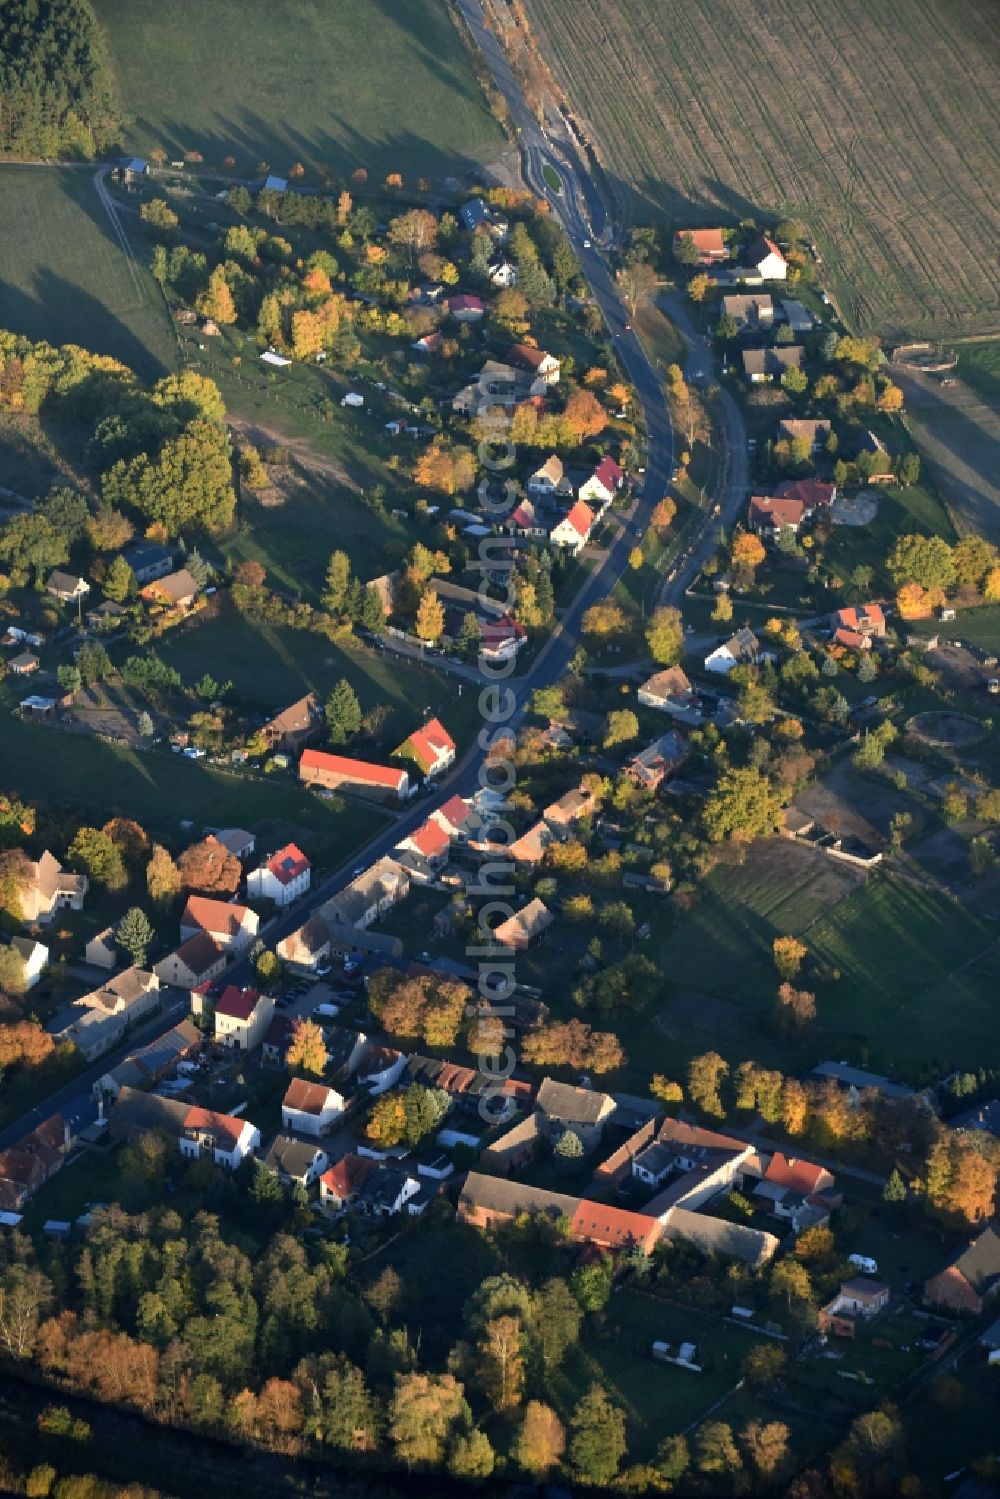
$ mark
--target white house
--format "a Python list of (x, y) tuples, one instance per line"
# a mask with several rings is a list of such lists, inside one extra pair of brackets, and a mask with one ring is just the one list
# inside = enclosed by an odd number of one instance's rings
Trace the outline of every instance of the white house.
[(612, 502), (615, 493), (622, 485), (624, 478), (624, 470), (608, 455), (602, 461), (578, 491), (578, 498), (601, 511)]
[(710, 653), (704, 660), (705, 670), (726, 676), (737, 664), (756, 664), (760, 657), (760, 647), (757, 638), (749, 628), (744, 627)]
[(299, 1078), (292, 1078), (282, 1102), (282, 1125), (283, 1129), (316, 1136), (326, 1133), (338, 1117), (343, 1114), (346, 1104), (344, 1097), (333, 1088), (322, 1082), (312, 1082)]
[(274, 854), (260, 867), (250, 872), (247, 881), (247, 894), (252, 898), (266, 898), (281, 906), (289, 905), (310, 889), (311, 867), (309, 860), (294, 843), (289, 843)]
[(388, 1217), (399, 1213), (420, 1191), (421, 1184), (417, 1176), (412, 1176), (402, 1167), (394, 1163), (386, 1163), (378, 1165), (368, 1174), (358, 1190), (355, 1200), (357, 1212), (370, 1217)]
[(234, 902), (227, 902), (206, 897), (192, 895), (188, 899), (181, 917), (180, 934), (182, 943), (204, 932), (223, 949), (238, 952), (248, 947), (256, 937), (260, 918), (250, 909)]
[(327, 1170), (329, 1158), (325, 1151), (318, 1145), (296, 1139), (284, 1134), (278, 1134), (271, 1144), (263, 1161), (264, 1166), (271, 1171), (287, 1186), (297, 1184), (307, 1188)]
[(397, 1050), (372, 1043), (358, 1066), (358, 1084), (367, 1087), (372, 1094), (380, 1094), (386, 1091), (398, 1081), (406, 1066), (406, 1056)]
[(82, 910), (89, 883), (86, 875), (65, 871), (53, 855), (47, 851), (31, 867), (31, 877), (21, 888), (19, 894), (22, 918), (27, 923), (37, 922), (47, 925), (58, 909)]
[(550, 541), (555, 545), (561, 547), (575, 555), (583, 548), (589, 538), (594, 522), (594, 515), (585, 502), (579, 500), (550, 532)]
[(10, 944), (12, 948), (21, 958), (23, 966), (23, 981), (26, 988), (30, 990), (40, 979), (49, 962), (49, 951), (48, 947), (32, 938), (14, 937)]
[(553, 453), (528, 478), (526, 486), (529, 495), (537, 497), (549, 497), (556, 493), (564, 483), (564, 465), (559, 457)]
[(788, 267), (786, 259), (776, 244), (765, 236), (761, 236), (748, 248), (745, 258), (746, 264), (755, 270), (765, 280), (784, 280), (787, 276)]
[(262, 1043), (274, 1014), (274, 999), (251, 988), (240, 989), (235, 985), (228, 985), (214, 1007), (214, 1038), (219, 1044), (249, 1052)]
[(507, 363), (512, 367), (542, 381), (546, 385), (553, 385), (559, 382), (561, 370), (560, 361), (548, 352), (529, 345), (519, 343), (511, 346), (506, 355)]
[(427, 779), (441, 773), (453, 764), (456, 754), (456, 743), (436, 717), (430, 719), (412, 733), (395, 752), (395, 756), (410, 758), (416, 763)]
[(488, 277), (493, 286), (502, 289), (510, 288), (516, 285), (517, 273), (514, 263), (504, 254), (498, 253), (490, 259), (488, 267)]
[(193, 1106), (184, 1118), (183, 1131), (178, 1142), (181, 1154), (190, 1159), (197, 1159), (205, 1153), (219, 1166), (235, 1171), (242, 1163), (261, 1143), (260, 1130), (248, 1120)]

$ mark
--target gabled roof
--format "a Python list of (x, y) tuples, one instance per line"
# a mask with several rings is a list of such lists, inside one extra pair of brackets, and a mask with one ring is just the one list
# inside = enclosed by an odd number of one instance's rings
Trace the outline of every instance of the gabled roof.
[(453, 828), (457, 831), (476, 820), (471, 810), (465, 801), (457, 795), (453, 795), (431, 814), (431, 819), (441, 821), (447, 827)]
[(763, 1178), (768, 1182), (805, 1197), (829, 1184), (832, 1174), (824, 1167), (805, 1160), (785, 1156), (780, 1152), (775, 1152)]
[(577, 534), (585, 540), (594, 524), (594, 517), (588, 505), (582, 501), (577, 501), (563, 518), (559, 525), (567, 525), (578, 533)]
[(252, 988), (239, 989), (234, 985), (227, 985), (215, 1006), (215, 1014), (246, 1021), (252, 1016), (260, 999), (260, 993)]
[(747, 263), (751, 265), (757, 265), (764, 261), (769, 255), (776, 255), (784, 262), (785, 257), (777, 245), (769, 238), (765, 236), (759, 236), (748, 248), (746, 252)]
[(744, 1143), (735, 1138), (672, 1118), (667, 1118), (662, 1124), (657, 1134), (657, 1140), (672, 1146), (678, 1153), (709, 1149), (742, 1152), (745, 1148)]
[(141, 591), (143, 595), (149, 594), (153, 596), (163, 595), (176, 602), (199, 593), (199, 584), (187, 569), (180, 569), (144, 585)]
[(544, 1212), (554, 1216), (566, 1216), (572, 1218), (579, 1204), (579, 1198), (529, 1186), (513, 1180), (490, 1176), (471, 1171), (468, 1175), (459, 1200), (460, 1209), (471, 1210), (481, 1209), (514, 1218), (523, 1212)]
[(624, 471), (610, 455), (604, 457), (591, 476), (591, 478), (599, 482), (610, 491), (614, 490), (624, 477)]
[(692, 692), (692, 683), (682, 668), (678, 665), (662, 670), (643, 682), (641, 690), (665, 698), (677, 695), (683, 696)]
[(521, 343), (515, 343), (507, 350), (506, 359), (510, 365), (534, 373), (538, 371), (544, 363), (553, 357), (545, 350), (540, 349)]
[(880, 605), (874, 603), (855, 607), (844, 608), (837, 611), (836, 618), (840, 626), (849, 630), (861, 631), (866, 627), (883, 628), (885, 623), (884, 613)]
[(316, 1116), (320, 1115), (331, 1105), (331, 1093), (336, 1098), (334, 1091), (326, 1083), (309, 1081), (301, 1078), (292, 1078), (282, 1102), (283, 1108)]
[(722, 227), (714, 228), (688, 229), (676, 230), (675, 241), (689, 237), (701, 254), (712, 256), (724, 256), (727, 252), (727, 246)]
[(554, 485), (558, 485), (563, 478), (564, 466), (561, 459), (553, 453), (531, 474), (530, 479), (546, 478)]
[(755, 495), (750, 498), (748, 518), (751, 524), (767, 524), (776, 530), (786, 526), (797, 528), (805, 517), (806, 507), (803, 501), (799, 499)]
[(679, 1207), (669, 1209), (663, 1224), (663, 1236), (673, 1240), (680, 1239), (693, 1244), (703, 1252), (741, 1260), (753, 1266), (759, 1265), (770, 1259), (779, 1247), (779, 1241), (775, 1235), (748, 1226)]
[(398, 790), (407, 774), (405, 770), (381, 765), (307, 748), (302, 755), (300, 763), (303, 767), (322, 771), (375, 785)]
[(323, 711), (317, 694), (309, 693), (284, 709), (266, 724), (265, 728), (276, 736), (307, 731), (319, 725), (323, 717)]
[(442, 826), (436, 821), (430, 819), (409, 835), (409, 841), (424, 858), (430, 859), (446, 852), (450, 846), (450, 838)]
[(546, 1116), (570, 1124), (592, 1125), (600, 1122), (610, 1111), (613, 1100), (605, 1093), (559, 1082), (550, 1078), (545, 1078), (539, 1087), (536, 1100), (538, 1109)]
[(207, 933), (219, 932), (231, 936), (238, 935), (249, 912), (246, 906), (191, 894), (188, 899), (181, 917), (181, 927), (197, 927)]
[(542, 901), (536, 897), (515, 913), (494, 930), (492, 935), (495, 942), (505, 945), (519, 938), (530, 941), (548, 928), (552, 923), (554, 918)]
[(267, 870), (285, 887), (310, 868), (310, 861), (294, 843), (290, 843), (274, 854), (267, 861)]
[(239, 1117), (220, 1113), (199, 1107), (191, 1107), (185, 1117), (183, 1127), (185, 1133), (206, 1132), (215, 1136), (220, 1149), (231, 1150), (239, 1141), (244, 1131), (248, 1126), (248, 1121)]
[(375, 1168), (375, 1162), (371, 1159), (348, 1153), (320, 1176), (320, 1183), (342, 1201), (358, 1191)]
[(813, 510), (820, 506), (831, 504), (835, 493), (835, 484), (813, 478), (802, 478), (780, 481), (775, 488), (775, 496), (784, 499), (797, 499), (802, 501), (808, 509)]
[(465, 310), (474, 310), (485, 311), (485, 305), (482, 299), (475, 295), (469, 294), (459, 294), (448, 299), (447, 304), (448, 310), (452, 313)]
[(279, 1132), (270, 1145), (263, 1164), (275, 1172), (297, 1179), (303, 1177), (313, 1165), (317, 1154), (321, 1154), (321, 1148), (316, 1142), (305, 1142)]
[(443, 754), (454, 754), (456, 747), (454, 740), (435, 716), (413, 732), (396, 753), (410, 753), (423, 770), (435, 765)]
[(643, 1214), (621, 1209), (590, 1199), (581, 1199), (573, 1215), (572, 1224), (574, 1235), (589, 1242), (610, 1247), (625, 1247), (636, 1244), (648, 1250), (661, 1236), (663, 1230), (657, 1220)]
[(992, 1226), (988, 1227), (950, 1262), (950, 1268), (957, 1269), (978, 1296), (986, 1296), (1000, 1281), (1000, 1235)]
[(207, 932), (202, 931), (195, 934), (180, 945), (175, 952), (175, 956), (195, 975), (204, 973), (218, 961), (223, 951)]

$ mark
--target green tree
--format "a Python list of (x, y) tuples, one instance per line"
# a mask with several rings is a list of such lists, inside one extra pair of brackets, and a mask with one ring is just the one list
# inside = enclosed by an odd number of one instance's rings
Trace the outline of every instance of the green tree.
[(164, 441), (154, 462), (144, 453), (129, 461), (120, 460), (102, 476), (102, 492), (107, 504), (137, 510), (150, 521), (160, 521), (173, 536), (192, 530), (218, 534), (231, 526), (237, 500), (232, 485), (231, 458), (225, 429), (210, 421), (194, 420), (175, 437)]
[(584, 1147), (579, 1135), (571, 1129), (566, 1129), (560, 1136), (553, 1149), (553, 1157), (562, 1168), (571, 1171), (577, 1166), (584, 1156)]
[(663, 666), (674, 665), (679, 661), (683, 651), (684, 641), (684, 632), (680, 611), (675, 608), (664, 606), (655, 610), (646, 631), (646, 639), (653, 660)]
[(742, 1462), (730, 1427), (722, 1421), (707, 1421), (697, 1428), (695, 1440), (695, 1465), (699, 1473), (714, 1481), (730, 1482), (742, 1467)]
[(718, 1118), (724, 1118), (726, 1110), (721, 1097), (721, 1083), (728, 1074), (730, 1066), (718, 1052), (711, 1051), (695, 1057), (689, 1064), (687, 1090), (692, 1101), (705, 1113)]
[(361, 609), (360, 624), (363, 629), (374, 635), (381, 635), (385, 633), (386, 623), (382, 600), (381, 596), (377, 588), (370, 584), (365, 587)]
[(460, 1433), (453, 1439), (447, 1461), (448, 1472), (455, 1478), (470, 1481), (479, 1481), (489, 1477), (494, 1470), (495, 1456), (493, 1448), (486, 1434), (474, 1426), (469, 1431)]
[(84, 685), (90, 687), (103, 680), (111, 673), (112, 665), (109, 655), (105, 647), (97, 643), (88, 642), (81, 647), (76, 656), (76, 664)]
[(770, 835), (783, 824), (783, 808), (788, 799), (788, 788), (773, 785), (765, 775), (751, 767), (727, 769), (707, 799), (703, 813), (704, 829), (711, 842), (727, 840), (745, 841)]
[(883, 1202), (894, 1207), (899, 1206), (906, 1201), (907, 1193), (905, 1184), (898, 1168), (894, 1167), (884, 1185), (881, 1196)]
[(607, 750), (617, 745), (634, 741), (639, 735), (639, 721), (633, 710), (612, 710), (607, 717), (602, 747)]
[(72, 696), (79, 691), (82, 685), (82, 678), (78, 666), (64, 663), (57, 666), (57, 681), (62, 691)]
[(335, 685), (325, 706), (325, 712), (331, 745), (343, 745), (360, 730), (362, 719), (361, 707), (356, 694), (350, 684), (345, 678), (341, 678)]
[(131, 907), (120, 920), (115, 932), (116, 939), (129, 954), (134, 965), (141, 968), (145, 965), (148, 949), (154, 935), (153, 928), (145, 912), (139, 907)]
[(82, 866), (92, 880), (103, 885), (110, 891), (122, 890), (128, 882), (122, 852), (108, 834), (93, 827), (82, 827), (77, 833), (69, 847), (69, 856), (72, 861)]
[(613, 1265), (608, 1261), (604, 1259), (592, 1263), (579, 1266), (572, 1272), (570, 1279), (571, 1290), (584, 1312), (594, 1312), (602, 1310), (608, 1303), (611, 1294), (613, 1275)]
[(406, 1466), (439, 1467), (444, 1461), (446, 1446), (452, 1436), (471, 1429), (471, 1415), (460, 1383), (450, 1374), (439, 1375), (411, 1373), (397, 1375), (394, 1394), (389, 1409), (389, 1432), (398, 1457)]
[(332, 553), (327, 569), (323, 598), (324, 605), (332, 614), (339, 614), (344, 606), (351, 575), (351, 567), (350, 560), (346, 552), (338, 550)]
[(121, 603), (134, 594), (136, 589), (135, 575), (123, 556), (116, 556), (111, 560), (103, 585), (103, 590), (106, 597), (114, 602)]
[(570, 1421), (571, 1434), (568, 1451), (573, 1466), (583, 1478), (593, 1483), (607, 1485), (615, 1475), (626, 1450), (625, 1419), (622, 1410), (611, 1403), (603, 1389), (595, 1383), (577, 1404)]
[(168, 852), (162, 845), (154, 844), (146, 872), (146, 881), (148, 893), (155, 904), (161, 908), (171, 903), (179, 894), (181, 887), (181, 876), (176, 864)]
[(886, 562), (886, 570), (897, 589), (908, 583), (917, 583), (925, 589), (947, 591), (952, 588), (956, 580), (956, 566), (952, 548), (941, 537), (907, 534), (898, 539)]

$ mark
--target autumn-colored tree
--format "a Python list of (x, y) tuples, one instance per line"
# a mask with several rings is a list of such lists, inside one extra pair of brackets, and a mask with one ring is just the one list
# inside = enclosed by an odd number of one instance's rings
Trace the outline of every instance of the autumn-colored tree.
[(808, 1095), (802, 1083), (795, 1079), (786, 1079), (783, 1085), (781, 1103), (781, 1120), (784, 1130), (791, 1136), (800, 1135), (804, 1130), (808, 1114)]
[(763, 544), (753, 532), (741, 532), (732, 540), (731, 557), (734, 568), (741, 577), (752, 580), (755, 571), (765, 560), (766, 552)]
[(210, 274), (208, 286), (196, 299), (196, 310), (203, 316), (221, 325), (229, 325), (235, 323), (237, 316), (233, 295), (222, 266), (217, 266)]
[(880, 393), (878, 400), (878, 407), (881, 411), (892, 413), (899, 412), (903, 407), (904, 399), (902, 390), (892, 382), (887, 382)]
[(657, 504), (652, 513), (651, 524), (655, 530), (660, 531), (667, 530), (675, 518), (677, 509), (676, 502), (667, 495)]
[(127, 872), (120, 848), (106, 832), (90, 827), (81, 827), (69, 847), (69, 857), (84, 869), (91, 880), (102, 884), (110, 891), (119, 891), (127, 885)]
[(739, 1434), (740, 1443), (751, 1465), (766, 1483), (772, 1483), (787, 1465), (789, 1458), (789, 1429), (784, 1423), (777, 1421), (763, 1423), (757, 1420), (750, 1419)]
[(622, 609), (617, 605), (605, 602), (590, 606), (584, 613), (581, 622), (581, 630), (584, 635), (597, 638), (604, 638), (625, 632), (628, 627), (628, 622)]
[(742, 1360), (742, 1371), (750, 1384), (759, 1388), (772, 1384), (786, 1365), (787, 1356), (780, 1346), (760, 1341), (753, 1346)]
[(689, 1065), (687, 1087), (688, 1096), (703, 1112), (714, 1117), (723, 1118), (726, 1112), (720, 1092), (722, 1082), (729, 1072), (729, 1065), (719, 1053), (711, 1051), (693, 1058)]
[(799, 1030), (815, 1018), (816, 1012), (815, 995), (807, 991), (797, 990), (786, 980), (779, 988), (777, 998), (777, 1017), (779, 1028), (785, 1032)]
[(154, 844), (146, 871), (146, 882), (149, 895), (157, 906), (162, 907), (170, 904), (179, 894), (182, 884), (181, 874), (176, 864), (166, 849), (161, 844)]
[(346, 225), (348, 218), (353, 207), (353, 200), (349, 191), (342, 189), (338, 196), (337, 205), (337, 218), (338, 224), (342, 227)]
[(770, 1285), (771, 1295), (777, 1299), (783, 1299), (789, 1309), (796, 1303), (809, 1303), (813, 1295), (811, 1278), (804, 1265), (792, 1258), (787, 1257), (777, 1263), (771, 1273)]
[(183, 887), (204, 894), (234, 895), (238, 891), (242, 876), (242, 867), (238, 858), (213, 836), (213, 834), (188, 847), (181, 855), (177, 863), (178, 874)]
[(679, 1103), (683, 1101), (683, 1090), (680, 1084), (660, 1074), (655, 1074), (651, 1081), (649, 1090), (652, 1096), (667, 1104)]
[(522, 1397), (525, 1375), (522, 1325), (518, 1316), (506, 1315), (488, 1321), (478, 1344), (479, 1361), (478, 1380), (485, 1394), (496, 1411), (508, 1410), (519, 1404)]
[(555, 1411), (550, 1406), (534, 1399), (527, 1404), (514, 1448), (515, 1459), (520, 1467), (537, 1478), (553, 1470), (560, 1461), (565, 1450), (566, 1440), (565, 1430)]
[(711, 617), (714, 622), (723, 623), (728, 623), (732, 620), (734, 611), (731, 597), (727, 591), (722, 591), (716, 597)]
[(978, 1223), (990, 1218), (994, 1212), (1000, 1154), (991, 1138), (968, 1140), (956, 1131), (945, 1131), (929, 1151), (926, 1175), (927, 1199), (933, 1210), (948, 1219), (963, 1226)]
[(439, 1467), (444, 1459), (446, 1444), (456, 1428), (467, 1429), (471, 1424), (471, 1417), (461, 1384), (450, 1374), (439, 1375), (411, 1373), (397, 1375), (394, 1395), (389, 1408), (389, 1432), (399, 1459), (408, 1466)]
[(639, 307), (647, 302), (654, 296), (657, 285), (657, 277), (654, 269), (647, 261), (635, 260), (621, 267), (616, 276), (630, 318), (634, 318)]
[(620, 1043), (615, 1035), (609, 1032), (595, 1032), (584, 1022), (575, 1019), (567, 1022), (550, 1022), (525, 1035), (522, 1044), (522, 1055), (528, 1064), (539, 1066), (567, 1065), (575, 1069), (598, 1073), (614, 1070), (623, 1064), (624, 1056)]
[(932, 614), (935, 606), (935, 600), (940, 598), (943, 602), (943, 596), (926, 589), (917, 582), (911, 582), (902, 585), (896, 593), (896, 606), (901, 618), (907, 621), (911, 621), (929, 618)]
[(376, 1279), (363, 1293), (365, 1301), (375, 1312), (381, 1323), (386, 1324), (402, 1293), (403, 1287), (402, 1279), (392, 1266), (385, 1266)]
[(562, 416), (562, 424), (573, 442), (578, 444), (598, 435), (603, 431), (607, 424), (608, 416), (604, 406), (592, 392), (583, 389), (572, 392), (567, 401)]
[(688, 296), (696, 303), (702, 303), (712, 284), (708, 275), (702, 272), (692, 276), (688, 284)]
[(21, 1020), (9, 1025), (0, 1025), (0, 1070), (17, 1065), (34, 1068), (47, 1061), (54, 1054), (55, 1046), (52, 1036), (35, 1021)]
[(445, 608), (434, 588), (427, 588), (421, 597), (415, 620), (415, 631), (419, 639), (430, 642), (436, 642), (443, 632), (445, 624)]
[(669, 606), (661, 606), (654, 611), (646, 630), (646, 641), (654, 661), (660, 665), (667, 666), (677, 664), (683, 652), (684, 642), (684, 631), (680, 610)]
[(415, 208), (391, 220), (388, 229), (390, 242), (407, 249), (411, 266), (417, 254), (430, 248), (436, 239), (438, 231), (438, 223), (434, 214), (425, 209)]
[(396, 1091), (381, 1096), (374, 1101), (365, 1129), (366, 1137), (376, 1145), (387, 1148), (400, 1143), (404, 1137), (406, 1129), (406, 1117), (403, 1095)]
[(783, 979), (790, 980), (797, 974), (808, 952), (807, 946), (793, 936), (776, 937), (772, 943), (775, 966)]
[(293, 1021), (290, 1042), (286, 1055), (286, 1065), (294, 1072), (303, 1072), (318, 1078), (322, 1077), (327, 1063), (327, 1052), (322, 1028), (314, 1021), (306, 1018), (300, 1018)]

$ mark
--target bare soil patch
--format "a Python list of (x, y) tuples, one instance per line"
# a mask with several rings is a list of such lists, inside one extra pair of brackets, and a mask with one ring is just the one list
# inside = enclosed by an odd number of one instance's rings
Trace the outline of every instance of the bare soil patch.
[(949, 749), (961, 749), (982, 739), (987, 731), (977, 720), (963, 714), (944, 712), (927, 712), (910, 719), (906, 726), (908, 732), (918, 739), (934, 747)]
[(876, 518), (879, 501), (879, 495), (873, 490), (864, 490), (853, 496), (839, 495), (830, 508), (830, 517), (833, 524), (839, 526), (860, 527), (868, 525)]

